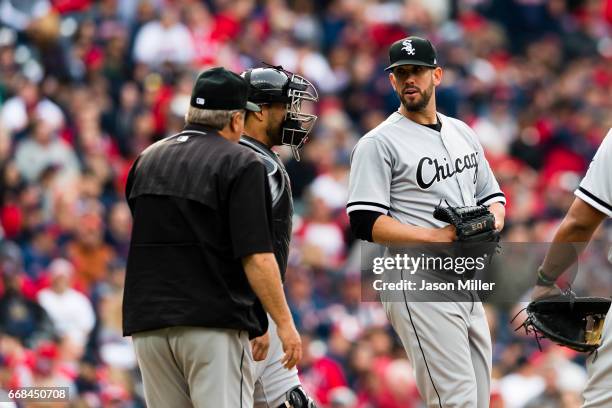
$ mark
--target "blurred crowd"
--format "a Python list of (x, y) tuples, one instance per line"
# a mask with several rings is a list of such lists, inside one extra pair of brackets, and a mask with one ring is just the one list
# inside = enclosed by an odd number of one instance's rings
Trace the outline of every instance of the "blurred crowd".
[[(291, 176), (296, 207), (295, 225), (286, 292), (305, 347), (300, 369), (303, 384), (323, 408), (415, 408), (422, 407), (408, 361), (379, 304), (361, 301), (359, 244), (351, 236), (345, 211), (350, 153), (357, 140), (399, 106), (385, 72), (388, 45), (408, 34), (426, 36), (436, 45), (445, 76), (436, 96), (440, 112), (462, 119), (474, 128), (508, 200), (505, 241), (529, 243), (549, 241), (594, 153), (612, 123), (612, 0), (0, 0), (0, 391), (26, 386), (69, 386), (72, 407), (143, 407), (142, 386), (130, 340), (121, 336), (121, 305), (123, 282), (131, 229), (131, 216), (123, 195), (127, 172), (135, 157), (148, 145), (181, 129), (195, 75), (208, 67), (221, 65), (237, 72), (268, 62), (305, 76), (317, 86), (322, 100), (312, 108), (320, 117), (299, 162), (279, 148)], [(508, 322), (520, 305), (487, 303), (494, 348), (492, 408), (579, 408), (585, 380), (584, 357), (544, 343), (540, 351), (532, 337), (514, 331)], [(608, 297), (612, 291), (610, 264), (605, 260), (612, 234), (609, 225), (601, 229), (581, 269), (582, 289)], [(533, 271), (524, 270), (522, 282), (527, 290)]]

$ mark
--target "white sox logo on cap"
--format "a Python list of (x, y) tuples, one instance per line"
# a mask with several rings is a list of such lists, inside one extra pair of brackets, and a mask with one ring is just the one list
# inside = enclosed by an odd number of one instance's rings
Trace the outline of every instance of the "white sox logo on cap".
[(402, 50), (404, 50), (406, 51), (408, 55), (415, 55), (415, 50), (411, 42), (413, 40), (408, 39), (403, 41), (402, 44), (403, 45)]
[(389, 71), (398, 66), (403, 65), (419, 65), (433, 68), (437, 67), (436, 56), (436, 51), (432, 44), (427, 40), (423, 38), (412, 36), (395, 41), (389, 48), (389, 59), (390, 65), (384, 70)]

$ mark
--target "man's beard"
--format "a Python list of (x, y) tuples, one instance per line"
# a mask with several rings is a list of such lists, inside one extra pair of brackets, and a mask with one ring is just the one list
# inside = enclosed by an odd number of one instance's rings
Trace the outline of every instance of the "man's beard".
[(266, 131), (268, 137), (274, 146), (281, 145), (282, 143), (283, 126), (284, 122), (284, 115), (281, 120), (276, 123), (269, 121)]
[(422, 91), (415, 87), (411, 87), (416, 89), (421, 97), (412, 101), (410, 101), (405, 97), (404, 92), (409, 87), (405, 87), (401, 92), (398, 92), (398, 96), (402, 104), (408, 112), (418, 112), (424, 110), (428, 104), (433, 94), (433, 83), (431, 83), (429, 87), (424, 91)]

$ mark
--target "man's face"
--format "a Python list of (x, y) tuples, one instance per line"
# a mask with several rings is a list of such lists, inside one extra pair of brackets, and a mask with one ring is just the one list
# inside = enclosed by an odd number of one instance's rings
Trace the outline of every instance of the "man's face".
[(268, 119), (266, 128), (266, 132), (271, 141), (274, 145), (280, 145), (282, 142), (282, 127), (285, 117), (287, 109), (286, 104), (280, 103), (273, 103), (266, 106), (268, 110)]
[(51, 286), (53, 290), (57, 293), (62, 293), (66, 291), (70, 286), (70, 279), (68, 275), (63, 274), (59, 274), (56, 276), (52, 277)]
[(390, 79), (402, 104), (408, 112), (415, 112), (424, 110), (428, 104), (433, 94), (434, 86), (439, 85), (440, 73), (439, 68), (431, 68), (423, 66), (413, 65), (402, 65), (393, 69)]

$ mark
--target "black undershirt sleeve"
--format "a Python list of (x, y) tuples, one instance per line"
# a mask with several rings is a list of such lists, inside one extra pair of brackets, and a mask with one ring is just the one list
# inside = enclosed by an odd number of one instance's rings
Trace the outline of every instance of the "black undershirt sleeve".
[(382, 213), (374, 211), (364, 210), (356, 210), (349, 213), (350, 223), (351, 229), (355, 237), (359, 239), (368, 241), (373, 242), (372, 234), (372, 230), (375, 222), (379, 216), (383, 215)]

